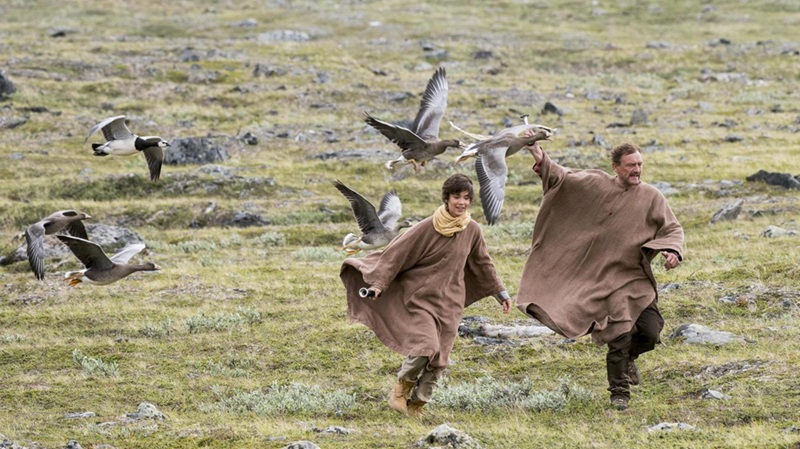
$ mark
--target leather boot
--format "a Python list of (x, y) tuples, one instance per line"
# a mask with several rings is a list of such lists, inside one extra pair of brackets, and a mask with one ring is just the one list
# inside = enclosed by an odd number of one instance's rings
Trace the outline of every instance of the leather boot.
[(399, 380), (392, 389), (389, 394), (388, 401), (389, 407), (403, 414), (407, 414), (407, 402), (415, 383), (411, 381)]
[(423, 401), (409, 400), (407, 406), (407, 413), (409, 417), (416, 418), (422, 418), (425, 414), (422, 408), (428, 403)]

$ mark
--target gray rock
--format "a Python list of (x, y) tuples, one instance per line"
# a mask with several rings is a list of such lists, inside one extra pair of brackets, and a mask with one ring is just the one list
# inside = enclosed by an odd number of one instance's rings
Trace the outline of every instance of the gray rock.
[(64, 448), (65, 449), (83, 449), (81, 445), (75, 440), (70, 440)]
[(224, 161), (228, 159), (227, 151), (221, 146), (206, 138), (185, 138), (183, 139), (176, 139), (170, 142), (170, 146), (165, 153), (165, 163), (173, 165), (196, 164), (206, 164), (220, 161)]
[(704, 389), (701, 393), (701, 399), (712, 400), (729, 400), (730, 397), (716, 390), (708, 389)]
[(323, 434), (328, 434), (349, 435), (353, 433), (353, 431), (344, 427), (336, 426), (330, 426), (325, 429), (313, 429), (317, 432)]
[(167, 418), (154, 404), (147, 402), (141, 402), (138, 406), (136, 412), (127, 414), (126, 417), (136, 420), (148, 419), (163, 420)]
[(660, 192), (666, 196), (670, 195), (674, 195), (680, 193), (680, 191), (672, 186), (670, 183), (666, 182), (658, 181), (650, 184), (656, 187)]
[(680, 326), (672, 333), (671, 338), (684, 338), (685, 343), (690, 344), (709, 344), (720, 345), (732, 343), (740, 343), (744, 342), (744, 338), (729, 332), (721, 331), (716, 331), (704, 326), (697, 324), (685, 324)]
[(710, 218), (710, 223), (716, 223), (722, 221), (731, 221), (736, 219), (741, 212), (744, 201), (743, 199), (739, 199), (727, 204), (721, 209), (714, 213), (711, 219)]
[(630, 126), (641, 124), (646, 124), (648, 121), (648, 116), (646, 112), (642, 109), (637, 109), (633, 111), (630, 121)]
[(421, 444), (440, 444), (444, 445), (448, 448), (458, 449), (462, 448), (469, 449), (480, 449), (483, 447), (475, 441), (463, 431), (453, 428), (446, 424), (441, 424), (435, 428), (419, 442)]
[(648, 428), (647, 431), (651, 432), (658, 431), (668, 431), (666, 432), (677, 430), (695, 430), (695, 427), (689, 424), (678, 422), (680, 423), (660, 423), (655, 425)]
[(302, 441), (293, 442), (282, 449), (321, 449), (317, 445), (309, 441), (302, 440)]
[(0, 129), (13, 129), (23, 125), (27, 123), (28, 119), (24, 117), (2, 117), (0, 120)]
[(772, 238), (797, 235), (797, 232), (793, 230), (787, 230), (777, 226), (771, 225), (761, 233), (761, 236), (769, 238)]
[(259, 44), (268, 44), (284, 42), (306, 42), (311, 39), (309, 34), (301, 31), (289, 30), (277, 30), (259, 34), (256, 39)]
[(479, 336), (480, 335), (487, 337), (506, 339), (513, 338), (531, 338), (546, 335), (552, 335), (556, 334), (552, 330), (545, 326), (525, 325), (527, 326), (513, 326), (499, 325), (483, 324), (478, 327)]
[(759, 170), (758, 172), (746, 178), (747, 181), (759, 181), (767, 183), (767, 184), (780, 186), (789, 189), (800, 189), (800, 181), (797, 176), (793, 176), (787, 173), (768, 172), (764, 170)]
[(744, 137), (740, 135), (736, 134), (728, 134), (730, 135), (725, 136), (723, 140), (725, 142), (729, 143), (733, 143), (740, 142), (744, 140)]
[(89, 411), (84, 411), (86, 412), (78, 412), (68, 413), (64, 415), (65, 418), (70, 419), (78, 419), (95, 417), (97, 415), (93, 412)]
[(225, 226), (240, 227), (244, 227), (265, 226), (271, 224), (271, 222), (259, 215), (246, 211), (236, 211), (231, 216), (221, 219), (221, 224)]
[(12, 82), (6, 77), (4, 72), (0, 70), (0, 101), (8, 99), (10, 95), (16, 92), (16, 89)]
[(646, 43), (645, 47), (649, 49), (667, 49), (671, 47), (670, 44), (664, 42), (656, 41), (652, 41)]
[(564, 114), (563, 110), (552, 103), (548, 101), (543, 107), (542, 112), (544, 114), (552, 113), (557, 115), (559, 116), (563, 116)]

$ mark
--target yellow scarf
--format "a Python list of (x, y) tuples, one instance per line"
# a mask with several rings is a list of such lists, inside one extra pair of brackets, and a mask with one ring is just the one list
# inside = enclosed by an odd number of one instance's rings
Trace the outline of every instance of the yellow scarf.
[(454, 217), (449, 214), (444, 204), (442, 205), (433, 213), (433, 224), (436, 231), (446, 237), (452, 237), (455, 233), (465, 230), (471, 219), (469, 212), (459, 217)]

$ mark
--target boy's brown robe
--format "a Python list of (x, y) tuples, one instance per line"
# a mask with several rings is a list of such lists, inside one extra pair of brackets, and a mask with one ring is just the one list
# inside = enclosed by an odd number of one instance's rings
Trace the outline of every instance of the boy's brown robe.
[[(504, 287), (496, 272), (478, 224), (471, 220), (465, 230), (447, 238), (435, 231), (431, 216), (414, 226), (392, 242), (382, 251), (374, 252), (363, 258), (347, 258), (341, 267), (340, 276), (346, 288), (350, 322), (359, 322), (371, 328), (379, 340), (391, 349), (405, 356), (429, 356), (429, 367), (439, 375), (449, 363), (449, 355), (455, 340), (464, 308), (481, 298), (501, 292)], [(381, 289), (381, 295), (376, 300), (358, 297), (358, 288), (370, 286)]]
[(663, 195), (654, 187), (644, 183), (628, 188), (621, 186), (615, 178), (600, 170), (570, 170), (560, 166), (545, 156), (540, 164), (544, 195), (534, 228), (532, 248), (522, 274), (516, 306), (560, 334), (570, 338), (576, 338), (591, 333), (595, 343), (604, 344), (630, 330), (644, 308), (657, 300), (657, 285), (649, 263), (662, 250), (672, 250), (683, 260), (683, 231)]

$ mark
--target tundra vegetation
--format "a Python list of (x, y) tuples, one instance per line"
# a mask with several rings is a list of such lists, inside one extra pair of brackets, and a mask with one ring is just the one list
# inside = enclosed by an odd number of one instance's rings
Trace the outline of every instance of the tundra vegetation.
[[(798, 235), (764, 233), (769, 226), (800, 232), (798, 190), (745, 179), (759, 170), (800, 175), (800, 40), (800, 3), (782, 0), (693, 2), (501, 1), (497, 2), (319, 1), (12, 1), (0, 3), (0, 69), (7, 92), (0, 96), (0, 249), (7, 257), (25, 241), (14, 238), (28, 226), (56, 210), (77, 209), (93, 216), (86, 222), (122, 226), (140, 234), (148, 248), (132, 261), (155, 261), (162, 271), (137, 274), (109, 286), (66, 286), (63, 272), (83, 268), (71, 254), (47, 259), (45, 280), (39, 283), (24, 260), (0, 268), (0, 433), (20, 447), (60, 448), (73, 439), (86, 448), (282, 447), (303, 439), (325, 448), (410, 447), (442, 422), (466, 432), (483, 447), (688, 448), (733, 447), (798, 447), (800, 439), (800, 279)], [(686, 233), (687, 260), (670, 273), (654, 263), (665, 320), (664, 344), (638, 361), (643, 376), (626, 413), (611, 410), (606, 390), (605, 349), (584, 338), (569, 343), (560, 337), (509, 338), (491, 346), (467, 336), (456, 341), (453, 362), (424, 419), (413, 421), (390, 410), (384, 402), (402, 358), (384, 347), (364, 326), (348, 324), (343, 288), (338, 278), (342, 236), (357, 229), (348, 203), (332, 185), (337, 178), (370, 199), (397, 189), (405, 216), (426, 217), (439, 203), (441, 181), (456, 171), (475, 177), (471, 163), (454, 167), (452, 149), (415, 173), (409, 165), (388, 172), (383, 163), (396, 157), (397, 147), (362, 122), (365, 110), (392, 122), (414, 117), (426, 81), (440, 64), (448, 68), (449, 102), (439, 137), (469, 140), (446, 122), (478, 134), (492, 134), (530, 113), (530, 121), (559, 129), (545, 149), (565, 166), (608, 169), (608, 148), (628, 139), (644, 148), (644, 180), (663, 188)], [(94, 157), (84, 134), (101, 118), (126, 114), (135, 133), (168, 139), (207, 138), (229, 156), (213, 166), (165, 164), (159, 182), (149, 182), (144, 156)], [(516, 293), (542, 191), (528, 153), (509, 157), (509, 181), (499, 225), (483, 228), (491, 253), (512, 295)], [(683, 324), (697, 324), (743, 337), (731, 344), (693, 344), (669, 335)], [(467, 309), (465, 314), (499, 326), (531, 325), (517, 310), (505, 316), (492, 298)], [(711, 223), (712, 214), (736, 200), (744, 200), (739, 215)], [(155, 404), (165, 419), (132, 419), (141, 402)], [(684, 423), (695, 430), (647, 431), (659, 423)], [(478, 199), (470, 212), (485, 225)], [(705, 399), (708, 389), (724, 394), (723, 399)], [(349, 432), (320, 432), (335, 425)]]

